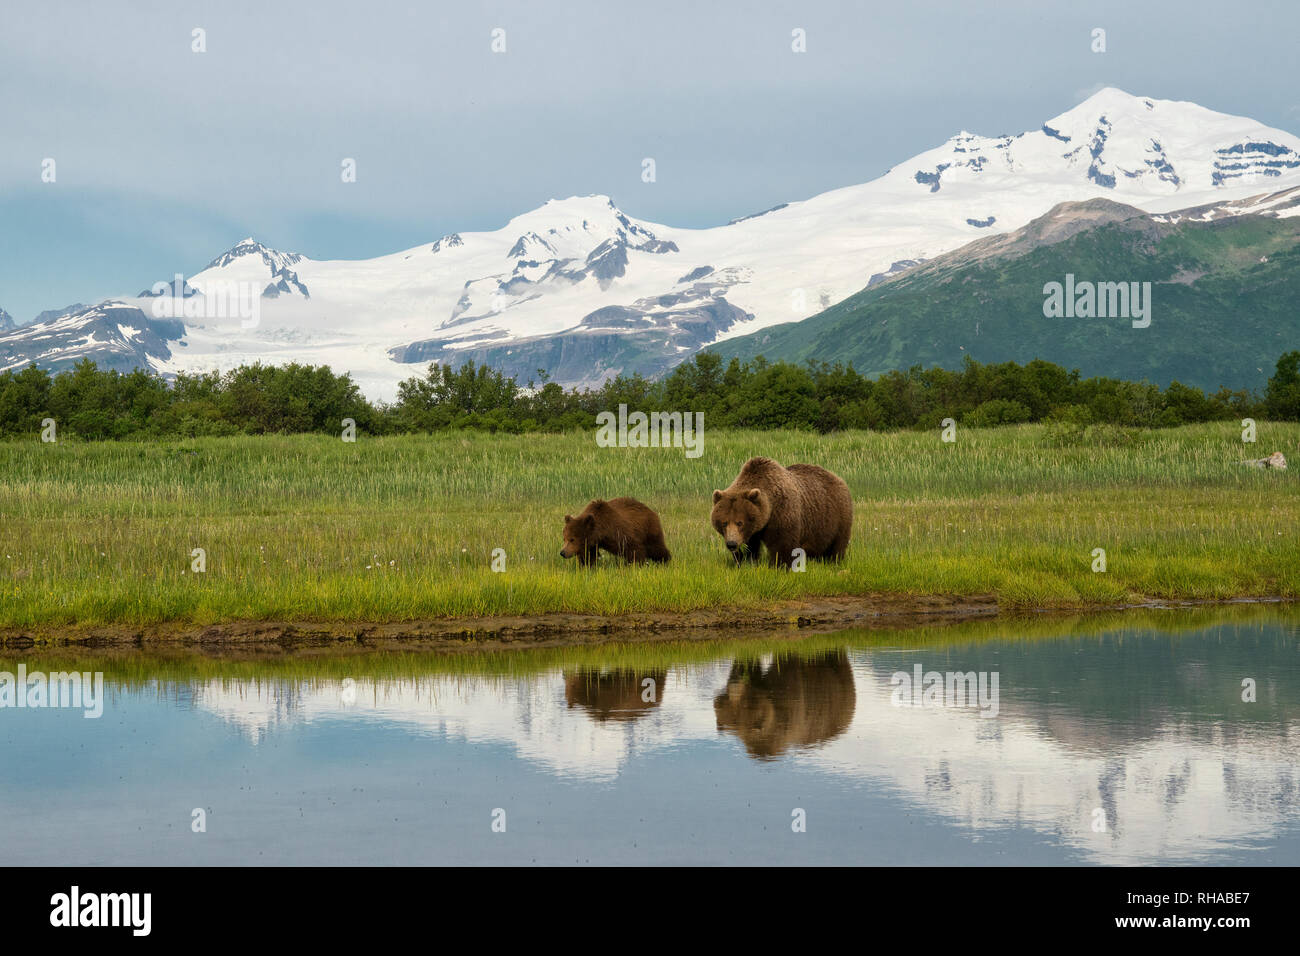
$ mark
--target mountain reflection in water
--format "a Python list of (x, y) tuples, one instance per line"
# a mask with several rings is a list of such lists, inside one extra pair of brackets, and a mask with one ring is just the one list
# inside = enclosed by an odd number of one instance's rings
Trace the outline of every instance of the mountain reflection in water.
[[(967, 639), (848, 634), (764, 646), (756, 657), (734, 641), (715, 657), (706, 645), (614, 653), (587, 648), (566, 662), (563, 651), (542, 666), (438, 672), (366, 675), (360, 663), (356, 678), (309, 676), (200, 676), (190, 680), (114, 681), (106, 717), (152, 700), (182, 721), (210, 714), (243, 742), (223, 758), (238, 764), (269, 744), (295, 753), (296, 737), (315, 727), (314, 741), (345, 732), (370, 741), (403, 739), (396, 764), (409, 767), (421, 749), (454, 747), (457, 761), (485, 760), (520, 793), (556, 793), (540, 779), (564, 782), (566, 795), (607, 788), (635, 801), (631, 782), (651, 767), (683, 799), (699, 794), (700, 826), (754, 786), (742, 765), (763, 769), (765, 785), (800, 795), (799, 807), (835, 795), (844, 813), (873, 800), (858, 858), (904, 824), (926, 820), (975, 840), (1021, 833), (1058, 861), (1106, 863), (1264, 861), (1295, 863), (1300, 809), (1300, 665), (1295, 612), (1273, 611), (1264, 616), (1174, 631), (1113, 626), (1089, 633), (1018, 637), (989, 626)], [(898, 693), (899, 674), (911, 675), (918, 664), (925, 673), (999, 675), (996, 715)], [(0, 789), (0, 812), (22, 803), (23, 790)], [(942, 846), (928, 846), (915, 862), (944, 862)], [(1254, 681), (1256, 701), (1243, 701), (1243, 681)]]

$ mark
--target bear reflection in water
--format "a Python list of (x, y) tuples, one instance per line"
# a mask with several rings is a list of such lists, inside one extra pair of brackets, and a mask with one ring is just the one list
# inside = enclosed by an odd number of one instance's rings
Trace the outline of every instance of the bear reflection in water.
[(735, 734), (743, 743), (751, 756), (761, 760), (775, 759), (791, 749), (805, 748), (827, 742), (847, 730), (854, 714), (856, 698), (852, 669), (846, 652), (838, 650), (806, 658), (792, 656), (776, 658), (766, 669), (757, 661), (733, 662), (725, 691), (715, 697), (714, 707), (718, 730)]
[(635, 671), (628, 669), (605, 670), (582, 668), (564, 675), (565, 697), (568, 707), (583, 707), (595, 720), (603, 722), (608, 720), (625, 721), (640, 717), (659, 704), (667, 676), (666, 670)]

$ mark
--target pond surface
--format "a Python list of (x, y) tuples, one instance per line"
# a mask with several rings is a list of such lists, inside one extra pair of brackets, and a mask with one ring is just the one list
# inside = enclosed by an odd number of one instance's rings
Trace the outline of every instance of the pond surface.
[(107, 656), (60, 660), (9, 650), (0, 670), (84, 667), (105, 672), (103, 715), (91, 720), (73, 707), (0, 707), (0, 864), (450, 864), (533, 863), (1142, 864), (1147, 863), (1300, 864), (1300, 612), (1277, 607), (1211, 612), (1176, 610), (1090, 620), (985, 622), (916, 632), (862, 632), (795, 640), (614, 646), (479, 656), (391, 655), (261, 661)]

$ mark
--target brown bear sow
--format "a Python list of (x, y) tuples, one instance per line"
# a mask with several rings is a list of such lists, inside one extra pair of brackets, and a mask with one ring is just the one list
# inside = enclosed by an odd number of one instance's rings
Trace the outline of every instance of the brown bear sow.
[(746, 560), (757, 561), (760, 546), (767, 546), (769, 563), (789, 567), (792, 562), (792, 552), (800, 547), (808, 558), (842, 559), (849, 544), (853, 514), (852, 500), (847, 484), (836, 475), (816, 465), (796, 464), (786, 468), (767, 457), (750, 458), (728, 489), (713, 491), (712, 523), (739, 564)]
[(594, 500), (577, 516), (565, 515), (564, 545), (560, 553), (561, 558), (578, 557), (580, 566), (594, 563), (601, 548), (634, 564), (645, 561), (668, 562), (671, 557), (666, 545), (659, 517), (652, 509), (634, 498), (622, 497), (609, 500)]

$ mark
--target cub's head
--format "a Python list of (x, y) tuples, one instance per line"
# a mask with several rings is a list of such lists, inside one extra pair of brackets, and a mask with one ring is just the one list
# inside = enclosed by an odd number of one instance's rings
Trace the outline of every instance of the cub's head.
[(563, 546), (559, 556), (566, 559), (574, 557), (589, 550), (588, 541), (594, 535), (595, 517), (589, 513), (575, 517), (566, 514), (563, 533)]
[(715, 490), (713, 494), (712, 524), (723, 537), (728, 549), (733, 552), (738, 551), (752, 536), (765, 528), (771, 515), (771, 502), (766, 492), (756, 487), (738, 492)]

